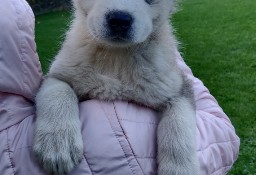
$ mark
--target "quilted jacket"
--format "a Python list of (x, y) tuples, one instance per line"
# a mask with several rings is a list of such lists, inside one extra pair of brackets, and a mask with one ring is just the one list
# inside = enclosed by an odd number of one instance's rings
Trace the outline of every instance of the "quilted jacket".
[[(33, 99), (42, 79), (42, 74), (34, 40), (34, 17), (32, 11), (25, 0), (0, 0), (0, 37), (0, 175), (47, 175), (37, 162), (32, 154), (31, 149), (33, 138), (33, 132), (35, 121), (35, 110)], [(156, 128), (158, 121), (158, 113), (150, 109), (130, 103), (117, 101), (113, 102), (104, 102), (96, 100), (91, 100), (80, 103), (80, 113), (81, 127), (84, 144), (84, 155), (81, 162), (69, 175), (152, 175), (156, 174), (157, 167), (156, 160)], [(177, 51), (177, 62), (180, 67), (193, 82), (193, 87), (195, 92), (197, 121), (197, 153), (200, 164), (201, 175), (220, 175), (225, 174), (230, 170), (238, 155), (240, 142), (229, 119), (220, 107), (217, 102), (200, 80), (194, 77), (191, 71), (186, 65)]]

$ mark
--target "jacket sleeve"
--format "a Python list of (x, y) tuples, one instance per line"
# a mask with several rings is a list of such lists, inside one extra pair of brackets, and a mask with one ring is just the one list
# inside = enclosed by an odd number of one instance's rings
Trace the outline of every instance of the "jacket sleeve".
[(194, 91), (196, 104), (197, 140), (197, 152), (200, 164), (201, 175), (213, 175), (226, 174), (231, 168), (233, 164), (237, 158), (239, 151), (240, 140), (236, 134), (235, 130), (230, 121), (228, 117), (223, 111), (214, 97), (210, 94), (208, 89), (204, 85), (198, 78), (194, 77), (191, 70), (185, 63), (177, 51), (177, 64), (192, 82)]

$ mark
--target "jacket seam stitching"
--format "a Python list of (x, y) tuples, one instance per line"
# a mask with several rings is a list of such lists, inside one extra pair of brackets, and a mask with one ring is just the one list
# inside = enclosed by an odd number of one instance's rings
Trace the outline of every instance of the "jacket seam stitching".
[(208, 149), (213, 145), (222, 144), (227, 144), (233, 142), (237, 142), (240, 140), (229, 140), (227, 141), (213, 142), (208, 144), (206, 147), (198, 149), (197, 151), (200, 152), (204, 151)]
[[(127, 156), (126, 155), (123, 147), (116, 135), (116, 133), (113, 128), (112, 124), (107, 114), (106, 113), (106, 118), (107, 118), (110, 124), (110, 126), (114, 134), (114, 135), (119, 143), (120, 146), (123, 152), (124, 158), (126, 158), (126, 160), (130, 170), (131, 170), (132, 174), (135, 175), (134, 171), (131, 166), (127, 159)], [(112, 103), (113, 105), (114, 110), (116, 115), (117, 115), (115, 110), (114, 103)]]
[(119, 124), (121, 129), (122, 129), (122, 131), (125, 136), (125, 138), (131, 149), (132, 154), (140, 168), (143, 174), (145, 175), (145, 174), (141, 166), (136, 158), (136, 156), (133, 149), (132, 148), (132, 147), (128, 139), (127, 140), (127, 136), (126, 133), (125, 133), (123, 128), (119, 120), (119, 117), (117, 112), (115, 103), (113, 103), (114, 107), (114, 109), (116, 116), (118, 120), (117, 120)]
[(92, 169), (89, 163), (86, 158), (86, 155), (84, 153), (83, 155), (85, 159), (85, 161), (88, 165), (88, 167), (92, 175), (95, 174), (92, 170)]
[(221, 167), (217, 170), (211, 173), (210, 175), (215, 175), (215, 174), (220, 172), (224, 170), (226, 172), (224, 173), (228, 173), (226, 171), (233, 166), (231, 165), (233, 164), (227, 166)]
[(20, 16), (22, 15), (22, 10), (21, 12), (14, 3), (15, 2), (11, 2), (14, 4), (12, 4), (15, 9), (16, 15), (17, 13), (16, 23), (18, 28), (19, 38), (17, 42), (19, 46), (19, 50), (18, 48), (20, 54), (19, 57), (20, 63), (21, 61), (22, 73), (23, 78), (22, 80), (23, 84), (22, 82), (22, 88), (23, 86), (22, 90), (26, 95), (28, 91), (27, 80), (26, 81), (24, 77), (26, 77), (27, 73), (25, 66), (25, 62), (23, 58), (24, 58), (24, 36), (22, 34), (22, 21)]
[(10, 165), (12, 170), (13, 175), (15, 175), (14, 165), (12, 161), (11, 154), (10, 146), (8, 140), (8, 132), (9, 131), (5, 130), (6, 131), (7, 139), (7, 149), (9, 160)]
[(23, 121), (29, 117), (33, 116), (35, 114), (30, 114), (32, 115), (29, 115), (20, 121), (7, 127), (4, 129), (0, 130), (0, 133), (3, 132), (3, 131), (8, 129), (16, 125), (18, 125), (23, 122)]

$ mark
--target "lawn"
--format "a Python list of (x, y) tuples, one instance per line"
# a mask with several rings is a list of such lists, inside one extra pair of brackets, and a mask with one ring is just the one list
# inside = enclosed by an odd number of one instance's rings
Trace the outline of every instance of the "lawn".
[(37, 49), (40, 59), (42, 67), (44, 73), (46, 73), (48, 69), (52, 59), (56, 54), (60, 47), (65, 35), (65, 31), (67, 30), (69, 23), (71, 19), (71, 13), (67, 11), (63, 11), (65, 12), (54, 12), (43, 15), (36, 16), (36, 24), (35, 29), (36, 37)]
[[(241, 139), (241, 145), (239, 159), (238, 159), (229, 175), (256, 175), (256, 9), (256, 5), (255, 0), (183, 0), (180, 6), (180, 11), (174, 15), (172, 22), (176, 29), (176, 34), (181, 43), (181, 49), (183, 56), (187, 63), (192, 69), (195, 75), (201, 79), (209, 89), (211, 93), (215, 96), (219, 103), (230, 118), (235, 127), (237, 132)], [(46, 72), (50, 61), (56, 53), (62, 40), (70, 18), (70, 12), (55, 12), (36, 17), (36, 39), (38, 47), (38, 51), (44, 72)]]

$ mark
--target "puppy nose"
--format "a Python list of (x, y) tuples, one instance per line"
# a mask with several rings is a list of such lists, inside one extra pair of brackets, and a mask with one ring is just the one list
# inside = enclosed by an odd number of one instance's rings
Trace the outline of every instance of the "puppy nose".
[(127, 33), (131, 27), (132, 23), (133, 23), (133, 19), (131, 15), (129, 13), (121, 11), (115, 11), (108, 13), (106, 16), (107, 23), (112, 33), (119, 35), (123, 35), (127, 34)]

